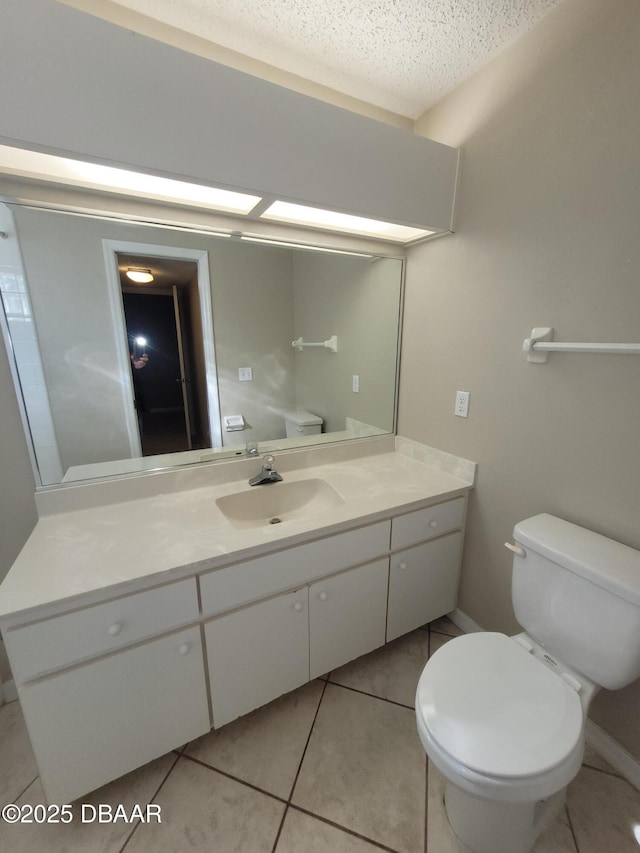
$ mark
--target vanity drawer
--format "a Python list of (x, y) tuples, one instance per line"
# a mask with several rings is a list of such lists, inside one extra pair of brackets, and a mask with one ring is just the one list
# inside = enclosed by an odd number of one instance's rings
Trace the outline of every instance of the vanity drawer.
[(7, 631), (4, 638), (16, 680), (22, 682), (45, 673), (122, 647), (198, 619), (197, 587), (195, 577), (153, 589)]
[(302, 585), (308, 582), (352, 566), (368, 562), (389, 552), (390, 521), (383, 521), (378, 523), (237, 564), (200, 576), (201, 603), (204, 615), (213, 615)]
[(464, 519), (465, 498), (461, 497), (453, 500), (431, 506), (393, 519), (392, 526), (391, 547), (393, 551), (434, 538), (450, 531), (462, 528)]

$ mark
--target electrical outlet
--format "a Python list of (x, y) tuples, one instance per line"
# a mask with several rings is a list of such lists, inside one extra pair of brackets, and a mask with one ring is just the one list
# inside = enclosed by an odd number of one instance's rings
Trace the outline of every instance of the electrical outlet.
[(245, 367), (243, 368), (239, 368), (239, 381), (252, 381), (252, 367)]
[(454, 410), (454, 415), (467, 418), (468, 414), (470, 392), (466, 391), (457, 391)]
[(355, 393), (359, 393), (359, 375), (354, 374), (352, 377), (352, 391)]

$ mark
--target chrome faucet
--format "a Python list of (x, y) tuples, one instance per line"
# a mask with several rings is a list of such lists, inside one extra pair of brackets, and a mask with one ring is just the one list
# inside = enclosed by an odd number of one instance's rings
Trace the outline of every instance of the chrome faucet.
[(261, 470), (257, 475), (249, 479), (249, 485), (253, 486), (278, 482), (282, 481), (282, 477), (273, 467), (275, 461), (273, 455), (268, 455), (264, 458)]

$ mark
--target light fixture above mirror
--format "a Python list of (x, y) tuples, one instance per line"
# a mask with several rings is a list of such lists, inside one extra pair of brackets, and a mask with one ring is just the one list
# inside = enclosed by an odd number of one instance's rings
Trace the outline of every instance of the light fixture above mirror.
[(276, 201), (262, 214), (261, 218), (289, 224), (317, 227), (330, 230), (405, 243), (432, 235), (433, 231), (414, 228), (398, 224), (351, 215), (335, 211), (280, 201)]
[(177, 180), (125, 169), (8, 146), (0, 145), (0, 173), (33, 180), (39, 180), (97, 191), (211, 210), (234, 215), (359, 236), (403, 244), (407, 244), (434, 235), (435, 231), (350, 214), (345, 212), (289, 202), (282, 200)]

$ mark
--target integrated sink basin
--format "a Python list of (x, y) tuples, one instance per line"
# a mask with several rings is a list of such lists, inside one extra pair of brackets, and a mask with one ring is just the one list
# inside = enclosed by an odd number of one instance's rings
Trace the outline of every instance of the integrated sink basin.
[(250, 528), (279, 523), (314, 515), (344, 505), (344, 500), (338, 492), (324, 480), (317, 478), (304, 480), (260, 485), (217, 499), (216, 504), (228, 521), (237, 528)]

